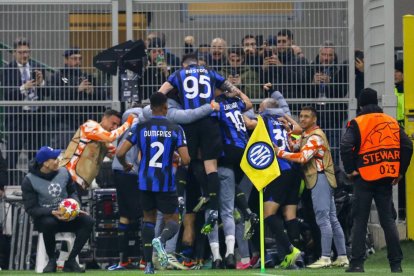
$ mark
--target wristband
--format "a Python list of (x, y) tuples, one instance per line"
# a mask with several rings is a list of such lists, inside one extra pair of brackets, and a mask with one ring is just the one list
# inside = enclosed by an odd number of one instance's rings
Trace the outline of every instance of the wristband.
[(215, 109), (214, 101), (211, 101), (210, 105), (212, 109), (212, 110), (216, 110)]

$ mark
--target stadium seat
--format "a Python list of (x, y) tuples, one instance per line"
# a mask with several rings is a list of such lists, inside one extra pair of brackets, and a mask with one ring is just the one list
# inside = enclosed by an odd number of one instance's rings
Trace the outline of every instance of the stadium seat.
[[(60, 232), (55, 235), (56, 241), (63, 241), (67, 242), (67, 246), (68, 252), (60, 251), (59, 257), (57, 260), (57, 266), (63, 267), (64, 262), (67, 258), (73, 247), (75, 239), (75, 234), (68, 232)], [(39, 233), (38, 239), (36, 259), (36, 264), (35, 269), (36, 273), (42, 273), (44, 268), (48, 262), (49, 259), (45, 247), (43, 237), (43, 233)], [(76, 257), (77, 262), (79, 263), (78, 257)]]

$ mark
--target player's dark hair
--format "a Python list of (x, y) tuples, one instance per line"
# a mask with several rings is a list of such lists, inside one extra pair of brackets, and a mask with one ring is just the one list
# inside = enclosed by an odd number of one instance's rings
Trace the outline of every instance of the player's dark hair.
[(112, 109), (107, 109), (104, 113), (104, 117), (116, 116), (117, 117), (120, 119), (122, 118), (122, 116), (120, 112), (116, 110)]
[(316, 111), (315, 107), (311, 106), (305, 106), (300, 109), (303, 111), (311, 111), (312, 115), (313, 115), (317, 118), (318, 118), (317, 109)]
[(185, 63), (193, 62), (196, 63), (198, 62), (198, 58), (196, 53), (193, 52), (183, 55), (182, 60), (182, 64)]
[(155, 92), (155, 93), (151, 95), (150, 100), (151, 109), (153, 110), (155, 109), (162, 108), (167, 102), (167, 96), (164, 94), (160, 92)]

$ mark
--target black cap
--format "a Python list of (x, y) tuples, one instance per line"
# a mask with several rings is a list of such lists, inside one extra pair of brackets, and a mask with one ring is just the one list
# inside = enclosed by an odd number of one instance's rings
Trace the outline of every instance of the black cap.
[(364, 88), (366, 89), (362, 89), (360, 94), (359, 97), (359, 104), (361, 107), (365, 106), (369, 104), (373, 104), (378, 105), (377, 91), (374, 90), (370, 88)]
[(403, 73), (403, 60), (396, 60), (395, 63), (395, 70), (400, 72)]
[(71, 56), (72, 55), (76, 54), (80, 54), (80, 49), (77, 47), (73, 47), (75, 48), (71, 48), (66, 50), (65, 51), (63, 56), (67, 58)]

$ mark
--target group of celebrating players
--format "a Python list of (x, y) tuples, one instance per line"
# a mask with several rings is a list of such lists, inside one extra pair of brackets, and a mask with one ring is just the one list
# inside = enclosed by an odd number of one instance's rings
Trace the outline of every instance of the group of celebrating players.
[[(221, 75), (207, 67), (199, 65), (196, 54), (183, 55), (182, 63), (183, 67), (169, 76), (167, 81), (150, 98), (150, 107), (128, 109), (124, 115), (124, 119), (131, 113), (138, 115), (138, 123), (133, 125), (119, 143), (113, 166), (117, 188), (120, 217), (119, 229), (121, 261), (108, 269), (113, 270), (128, 268), (127, 243), (127, 232), (132, 231), (131, 222), (142, 210), (142, 226), (141, 231), (143, 260), (146, 275), (154, 273), (153, 252), (154, 247), (161, 267), (172, 266), (183, 270), (200, 264), (204, 257), (203, 238), (207, 234), (212, 255), (212, 268), (230, 268), (244, 269), (249, 268), (257, 262), (257, 254), (251, 257), (250, 251), (258, 251), (260, 238), (254, 231), (258, 222), (257, 215), (249, 209), (248, 196), (252, 183), (245, 177), (240, 165), (251, 131), (258, 125), (250, 99)], [(301, 252), (297, 247), (300, 237), (299, 225), (296, 215), (301, 179), (296, 164), (278, 157), (281, 175), (264, 189), (264, 211), (265, 223), (276, 238), (279, 247), (285, 258), (279, 266), (286, 269), (292, 268), (301, 256)], [(302, 128), (280, 106), (286, 106), (286, 102), (282, 103), (272, 98), (262, 100), (258, 111), (263, 119), (272, 142), (280, 150), (289, 152), (290, 135), (302, 134)], [(183, 262), (179, 263), (174, 256), (181, 220), (184, 227), (180, 246)], [(223, 229), (226, 249), (224, 262), (220, 253), (219, 220)], [(236, 239), (240, 257), (237, 263), (235, 253)], [(200, 209), (205, 211), (205, 215), (198, 216)], [(161, 219), (157, 219), (157, 211), (161, 213)], [(316, 113), (314, 109), (309, 108), (310, 114)], [(201, 230), (194, 230), (200, 224)], [(181, 219), (183, 209), (185, 213)]]

